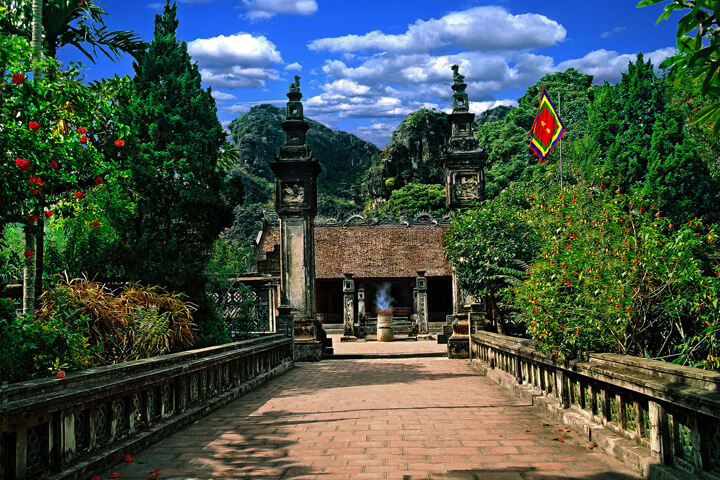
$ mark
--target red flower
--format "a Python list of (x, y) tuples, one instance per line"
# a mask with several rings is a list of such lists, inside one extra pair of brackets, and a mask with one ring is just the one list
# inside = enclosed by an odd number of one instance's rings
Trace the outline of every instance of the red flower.
[(631, 307), (628, 307), (627, 310), (628, 314), (631, 310)]
[(34, 223), (38, 221), (39, 219), (40, 218), (36, 215), (29, 215), (28, 217), (27, 215), (27, 219), (30, 223)]
[(566, 267), (566, 263), (564, 261), (561, 266), (562, 270), (563, 269)]
[(30, 166), (30, 161), (19, 158), (16, 158), (15, 163), (17, 168), (18, 168), (22, 171), (26, 171)]
[(532, 274), (531, 270), (526, 270), (526, 274), (531, 275), (532, 275)]
[(99, 176), (95, 179), (94, 183), (96, 184), (100, 184), (104, 183), (103, 178), (100, 176)]
[(617, 194), (620, 194), (621, 192), (620, 188), (619, 187), (616, 191)]
[(96, 476), (93, 476), (91, 480), (101, 480), (101, 477), (98, 475), (94, 475)]
[(32, 257), (34, 255), (34, 251), (30, 250), (25, 250), (24, 255), (27, 258)]
[(656, 217), (660, 217), (661, 215), (659, 211), (656, 213)]
[(49, 218), (53, 216), (54, 214), (54, 212), (50, 210), (46, 210), (45, 212), (44, 210), (44, 216), (47, 218)]
[(673, 225), (671, 222), (669, 225), (669, 229), (673, 229)]
[(53, 160), (49, 165), (50, 168), (53, 169), (57, 169), (58, 167), (58, 166), (57, 162)]
[(567, 280), (565, 283), (569, 286), (571, 286), (571, 281)]
[(79, 139), (80, 144), (87, 144), (87, 136), (85, 135), (83, 135), (80, 140)]
[(579, 335), (580, 331), (579, 327), (576, 331), (576, 335)]
[(566, 250), (570, 250), (571, 246), (569, 243), (566, 248)]
[(80, 199), (84, 198), (85, 194), (82, 192), (75, 192), (74, 195), (76, 198)]
[(29, 121), (31, 122), (28, 122), (28, 126), (33, 132), (37, 132), (40, 128), (42, 126), (38, 123), (33, 121)]
[(84, 127), (80, 127), (77, 129), (77, 133), (81, 135), (83, 135), (87, 133), (87, 129)]
[(603, 183), (601, 183), (600, 186), (601, 189), (604, 189), (605, 188), (605, 184)]
[(644, 207), (640, 207), (640, 211), (641, 213), (644, 212), (645, 208), (644, 210)]
[(36, 185), (39, 187), (45, 186), (45, 183), (40, 177), (36, 176), (31, 176), (28, 181), (29, 181), (29, 183)]
[(29, 187), (29, 191), (34, 195), (38, 195), (40, 193), (40, 189), (30, 188)]
[(124, 457), (124, 461), (125, 463), (129, 463), (133, 462), (133, 459), (131, 455), (129, 454), (128, 454)]
[(161, 473), (156, 469), (155, 469), (150, 472), (150, 473), (146, 478), (146, 480), (153, 480), (161, 476)]
[(91, 225), (93, 228), (97, 228), (99, 226), (99, 222), (97, 221), (93, 221)]
[(63, 370), (59, 370), (56, 375), (56, 377), (61, 379), (66, 377), (66, 375), (64, 371)]
[(111, 478), (122, 478), (122, 475), (118, 472), (114, 472), (111, 476)]
[(124, 146), (125, 145), (125, 141), (122, 139), (117, 139), (116, 141), (115, 139), (114, 145), (119, 148)]
[(17, 73), (12, 75), (12, 83), (19, 86), (20, 85), (25, 81), (25, 77), (23, 73)]

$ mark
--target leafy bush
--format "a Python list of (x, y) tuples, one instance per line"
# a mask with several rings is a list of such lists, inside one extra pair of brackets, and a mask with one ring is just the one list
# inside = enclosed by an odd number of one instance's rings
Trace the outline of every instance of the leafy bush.
[(525, 213), (526, 221), (536, 229), (545, 244), (527, 273), (526, 280), (514, 289), (515, 301), (531, 334), (544, 349), (565, 357), (571, 357), (584, 350), (630, 354), (672, 360), (677, 363), (716, 368), (720, 347), (718, 317), (719, 269), (716, 263), (716, 233), (713, 227), (706, 227), (697, 219), (678, 225), (671, 223), (654, 204), (636, 195), (626, 195), (608, 185), (595, 186), (582, 182), (557, 196), (540, 193), (528, 195), (533, 204)]
[[(111, 364), (184, 350), (192, 345), (194, 339), (192, 317), (194, 306), (184, 301), (182, 294), (168, 293), (158, 287), (129, 284), (117, 296), (102, 284), (84, 279), (65, 280), (59, 282), (41, 296), (41, 305), (37, 312), (37, 323), (41, 325), (62, 325), (82, 334), (86, 340), (95, 365)], [(86, 366), (78, 363), (79, 368)]]

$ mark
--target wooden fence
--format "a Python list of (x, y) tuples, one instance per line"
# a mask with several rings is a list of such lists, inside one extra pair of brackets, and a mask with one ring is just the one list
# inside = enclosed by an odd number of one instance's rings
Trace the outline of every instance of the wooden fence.
[(692, 478), (720, 479), (720, 374), (641, 358), (609, 354), (589, 354), (581, 360), (566, 362), (537, 351), (534, 341), (479, 331), (470, 338), (471, 360), (494, 375), (497, 380), (531, 396), (535, 404), (545, 407), (551, 415), (584, 431), (590, 441), (650, 478), (684, 478), (684, 471)]
[(0, 446), (0, 478), (4, 480), (42, 478), (88, 478), (121, 461), (125, 454), (136, 452), (177, 431), (293, 366), (292, 339), (282, 335), (270, 335), (260, 338), (72, 373), (63, 379), (52, 378), (19, 383), (2, 388), (2, 434)]

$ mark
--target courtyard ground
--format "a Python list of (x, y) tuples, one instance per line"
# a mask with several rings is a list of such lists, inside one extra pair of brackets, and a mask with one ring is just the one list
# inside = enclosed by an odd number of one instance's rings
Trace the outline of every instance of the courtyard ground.
[[(147, 450), (132, 454), (134, 459), (100, 475), (105, 480), (116, 472), (126, 479), (146, 479), (154, 469), (165, 479), (255, 478), (274, 479), (394, 479), (398, 480), (447, 479), (548, 480), (552, 479), (629, 480), (641, 477), (595, 448), (581, 436), (539, 414), (532, 406), (469, 368), (467, 361), (435, 357), (413, 358), (364, 358), (304, 363)], [(379, 349), (402, 351), (437, 349), (436, 342), (365, 343), (366, 352)], [(359, 343), (337, 349), (348, 353), (364, 346)]]

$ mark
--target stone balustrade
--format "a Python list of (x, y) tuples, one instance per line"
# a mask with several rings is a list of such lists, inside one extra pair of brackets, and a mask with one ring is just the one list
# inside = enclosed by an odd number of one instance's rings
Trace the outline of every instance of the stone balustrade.
[(533, 399), (535, 404), (545, 408), (551, 416), (585, 432), (589, 440), (650, 478), (687, 478), (697, 478), (720, 479), (720, 374), (703, 370), (635, 357), (610, 354), (588, 354), (583, 359), (566, 362), (539, 352), (533, 341), (481, 331), (470, 338), (471, 360), (498, 381)]
[(293, 367), (292, 339), (282, 335), (268, 335), (261, 338), (70, 373), (63, 379), (51, 378), (18, 383), (2, 388), (2, 430), (0, 458), (0, 479), (63, 478), (88, 478), (122, 461), (126, 454), (134, 454), (287, 370)]

